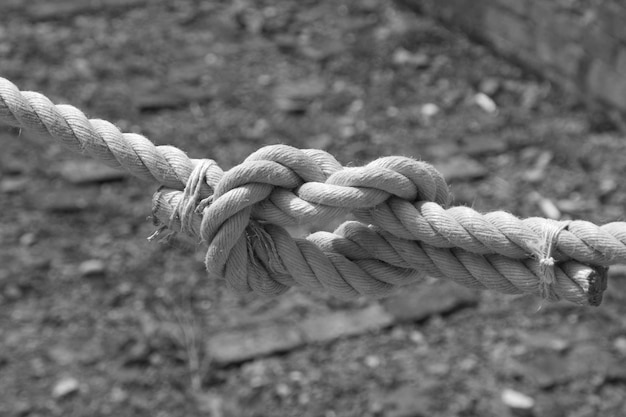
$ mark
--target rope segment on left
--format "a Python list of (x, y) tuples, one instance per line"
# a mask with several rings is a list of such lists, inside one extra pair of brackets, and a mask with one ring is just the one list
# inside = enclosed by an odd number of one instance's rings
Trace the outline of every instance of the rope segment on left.
[[(110, 122), (89, 118), (70, 105), (55, 105), (42, 94), (21, 91), (8, 80), (0, 78), (0, 121), (55, 139), (75, 151), (128, 171), (135, 176), (162, 185), (154, 196), (153, 213), (161, 224), (199, 238), (208, 244), (206, 267), (212, 275), (223, 277), (235, 290), (277, 295), (294, 285), (327, 290), (340, 297), (363, 295), (378, 297), (389, 294), (394, 288), (421, 280), (427, 275), (452, 279), (466, 286), (514, 294), (523, 293), (537, 294), (551, 300), (564, 299), (583, 305), (598, 305), (606, 285), (606, 265), (626, 261), (626, 223), (616, 223), (605, 230), (586, 222), (572, 222), (551, 237), (551, 253), (542, 254), (540, 248), (545, 247), (546, 231), (556, 227), (549, 219), (519, 219), (505, 212), (480, 214), (466, 207), (447, 208), (450, 198), (443, 176), (429, 164), (404, 157), (381, 158), (363, 167), (343, 167), (328, 153), (318, 150), (300, 150), (282, 145), (265, 147), (251, 155), (241, 164), (224, 173), (213, 160), (190, 159), (182, 150), (169, 146), (156, 146), (142, 135), (122, 133)], [(294, 239), (284, 230), (284, 226), (329, 220), (350, 214), (360, 221), (343, 223), (334, 233), (315, 233), (304, 239)], [(555, 259), (550, 280), (546, 281), (546, 259)]]

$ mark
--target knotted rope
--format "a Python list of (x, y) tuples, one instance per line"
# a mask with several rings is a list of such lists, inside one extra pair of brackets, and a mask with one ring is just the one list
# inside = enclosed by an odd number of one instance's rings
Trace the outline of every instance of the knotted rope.
[[(552, 300), (565, 299), (581, 305), (599, 305), (606, 286), (606, 265), (626, 262), (626, 223), (612, 223), (599, 227), (583, 220), (563, 224), (540, 218), (520, 219), (504, 211), (481, 214), (467, 207), (447, 207), (450, 199), (447, 186), (441, 174), (429, 164), (404, 157), (380, 158), (363, 167), (343, 167), (328, 153), (318, 150), (300, 150), (284, 145), (268, 146), (252, 154), (241, 164), (224, 173), (212, 159), (189, 159), (184, 152), (171, 146), (156, 146), (142, 135), (122, 133), (111, 123), (87, 117), (70, 105), (55, 105), (42, 95), (34, 92), (22, 92), (8, 80), (0, 78), (0, 121), (45, 136), (51, 136), (74, 151), (88, 155), (109, 165), (125, 169), (137, 177), (161, 184), (153, 199), (153, 214), (159, 226), (197, 237), (207, 244), (206, 267), (210, 274), (222, 278), (236, 291), (253, 291), (263, 294), (278, 294), (295, 285), (326, 290), (340, 297), (368, 296), (379, 297), (389, 294), (394, 288), (422, 280), (426, 275), (451, 279), (465, 286), (513, 294), (530, 293)], [(332, 233), (319, 232), (302, 239), (292, 238), (283, 227), (330, 220), (350, 213), (358, 220), (345, 223)]]

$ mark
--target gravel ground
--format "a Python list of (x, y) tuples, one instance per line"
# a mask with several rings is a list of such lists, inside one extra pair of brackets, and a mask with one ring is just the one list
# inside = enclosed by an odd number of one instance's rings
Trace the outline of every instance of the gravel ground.
[[(614, 271), (602, 307), (590, 308), (498, 294), (469, 292), (451, 284), (430, 282), (408, 291), (411, 302), (392, 309), (402, 294), (388, 302), (365, 299), (342, 301), (328, 295), (295, 289), (276, 299), (234, 294), (204, 273), (202, 248), (182, 240), (161, 244), (145, 240), (155, 230), (150, 220), (152, 187), (69, 153), (57, 144), (8, 127), (0, 129), (0, 415), (15, 416), (506, 416), (515, 400), (534, 403), (533, 416), (626, 416), (624, 393), (626, 381), (626, 280)], [(24, 90), (40, 91), (56, 103), (72, 103), (90, 116), (110, 120), (124, 131), (142, 133), (156, 143), (178, 146), (194, 157), (209, 157), (228, 170), (261, 146), (277, 143), (328, 150), (343, 164), (360, 165), (383, 155), (406, 155), (432, 162), (447, 176), (457, 204), (470, 205), (479, 211), (506, 210), (518, 215), (583, 219), (599, 223), (624, 219), (626, 187), (618, 180), (626, 171), (624, 136), (600, 110), (589, 110), (551, 84), (526, 73), (458, 34), (383, 0), (261, 1), (64, 0), (55, 2), (7, 0), (0, 3), (0, 73)], [(355, 327), (290, 345), (287, 331), (303, 323), (328, 323), (332, 319)], [(226, 361), (218, 352), (239, 352), (247, 339), (251, 347), (246, 353)]]

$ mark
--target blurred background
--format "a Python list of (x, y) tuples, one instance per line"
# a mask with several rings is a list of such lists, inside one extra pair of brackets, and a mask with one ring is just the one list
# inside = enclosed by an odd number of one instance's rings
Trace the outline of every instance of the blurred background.
[[(619, 268), (614, 269), (602, 307), (586, 309), (565, 303), (547, 304), (536, 298), (474, 292), (447, 282), (428, 282), (384, 300), (343, 300), (294, 288), (278, 299), (234, 294), (204, 273), (203, 248), (190, 244), (162, 244), (145, 240), (154, 230), (150, 217), (152, 190), (138, 180), (66, 151), (55, 142), (4, 126), (0, 132), (0, 412), (7, 416), (459, 416), (625, 416), (626, 283)], [(0, 6), (0, 74), (25, 90), (41, 91), (54, 102), (74, 104), (92, 118), (108, 119), (126, 132), (139, 132), (158, 144), (176, 145), (195, 158), (212, 158), (226, 170), (263, 145), (280, 143), (329, 151), (344, 165), (361, 165), (383, 155), (405, 155), (431, 162), (446, 176), (457, 203), (482, 211), (505, 210), (520, 216), (583, 219), (597, 223), (624, 220), (626, 153), (622, 116), (626, 94), (626, 51), (619, 19), (624, 7), (609, 1), (488, 1), (473, 2), (402, 0), (233, 1), (165, 0), (3, 0)]]

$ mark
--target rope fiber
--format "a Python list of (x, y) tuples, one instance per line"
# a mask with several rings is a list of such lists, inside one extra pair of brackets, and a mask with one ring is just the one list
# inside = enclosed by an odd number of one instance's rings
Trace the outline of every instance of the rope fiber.
[[(541, 218), (520, 219), (503, 211), (481, 214), (468, 207), (449, 207), (450, 196), (443, 176), (430, 164), (399, 156), (380, 158), (362, 167), (344, 167), (325, 151), (311, 149), (301, 150), (285, 145), (267, 146), (255, 152), (239, 165), (225, 172), (211, 159), (191, 159), (181, 150), (171, 146), (156, 146), (142, 135), (123, 133), (110, 122), (87, 118), (80, 110), (68, 105), (56, 105), (40, 93), (20, 91), (12, 82), (0, 77), (0, 121), (58, 141), (73, 151), (86, 155), (160, 186), (153, 198), (153, 214), (159, 229), (185, 233), (203, 241), (208, 246), (205, 262), (210, 275), (223, 278), (235, 291), (277, 295), (294, 286), (327, 291), (339, 297), (348, 298), (357, 296), (382, 297), (402, 286), (421, 281), (427, 276), (453, 280), (466, 287), (492, 290), (508, 294), (534, 294), (549, 300), (565, 299), (580, 305), (600, 305), (607, 282), (607, 266), (626, 262), (626, 223), (610, 223), (600, 227), (585, 221), (558, 222)], [(303, 238), (292, 238), (284, 227), (331, 221), (349, 215), (357, 220), (344, 223), (332, 233), (318, 232)]]

